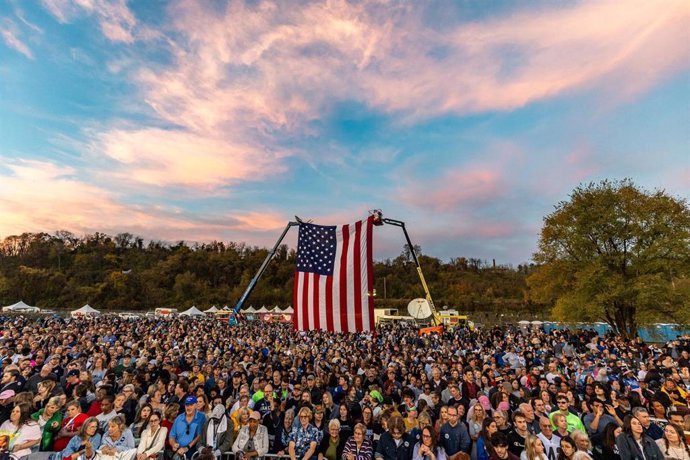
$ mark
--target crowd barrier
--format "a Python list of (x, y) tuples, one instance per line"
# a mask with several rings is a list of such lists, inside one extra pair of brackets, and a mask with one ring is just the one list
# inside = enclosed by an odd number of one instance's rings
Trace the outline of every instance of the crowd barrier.
[[(257, 458), (257, 460), (266, 460), (285, 459), (289, 459), (289, 455), (284, 455), (280, 456), (276, 454), (266, 454)], [(220, 460), (239, 460), (234, 452), (229, 451), (221, 454)], [(192, 455), (192, 460), (196, 460), (200, 456), (200, 452), (198, 451)]]

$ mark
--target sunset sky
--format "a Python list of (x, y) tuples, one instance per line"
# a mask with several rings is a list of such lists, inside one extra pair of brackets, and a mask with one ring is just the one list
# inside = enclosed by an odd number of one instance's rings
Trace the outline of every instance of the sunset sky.
[[(463, 256), (516, 264), (531, 260), (544, 217), (580, 183), (629, 177), (645, 189), (663, 188), (677, 197), (690, 198), (690, 1), (428, 1), (245, 1), (7, 0), (0, 2), (0, 238), (24, 232), (69, 230), (77, 234), (130, 232), (148, 239), (199, 241), (228, 240), (271, 246), (294, 214), (321, 224), (345, 224), (366, 217), (369, 209), (382, 208), (386, 216), (405, 221), (413, 239), (426, 254), (444, 259)], [(404, 239), (398, 228), (381, 227), (374, 237), (376, 259), (399, 255)]]

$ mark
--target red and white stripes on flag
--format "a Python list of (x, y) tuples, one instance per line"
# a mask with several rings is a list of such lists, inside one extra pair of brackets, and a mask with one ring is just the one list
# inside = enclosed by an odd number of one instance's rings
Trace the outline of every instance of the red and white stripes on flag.
[(337, 226), (323, 226), (301, 223), (299, 233), (297, 266), (294, 282), (294, 303), (293, 324), (296, 330), (326, 330), (336, 332), (353, 332), (374, 330), (373, 267), (373, 249), (372, 245), (373, 217), (349, 225)]

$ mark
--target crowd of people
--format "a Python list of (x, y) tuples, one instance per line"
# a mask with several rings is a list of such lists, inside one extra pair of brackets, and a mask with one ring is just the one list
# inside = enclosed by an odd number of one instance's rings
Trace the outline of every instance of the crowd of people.
[(680, 339), (666, 344), (652, 345), (611, 335), (599, 338), (594, 331), (554, 330), (522, 330), (508, 325), (486, 329), (457, 328), (421, 337), (416, 328), (397, 324), (382, 325), (376, 332), (337, 334), (319, 331), (298, 332), (289, 325), (247, 321), (233, 327), (213, 319), (183, 318), (140, 318), (132, 321), (108, 315), (82, 319), (0, 317), (0, 457), (64, 460), (94, 459), (212, 459), (234, 454), (237, 460), (271, 455), (292, 460), (554, 460), (599, 459), (690, 460), (685, 431), (689, 431), (690, 340)]

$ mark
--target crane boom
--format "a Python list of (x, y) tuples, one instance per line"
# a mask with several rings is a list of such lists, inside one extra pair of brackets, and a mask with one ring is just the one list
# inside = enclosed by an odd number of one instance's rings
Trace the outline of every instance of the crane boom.
[(405, 226), (405, 223), (401, 221), (393, 219), (380, 217), (381, 222), (399, 227), (402, 229), (412, 256), (414, 263), (415, 263), (417, 272), (425, 292), (426, 299), (430, 306), (432, 314), (432, 324), (439, 327), (442, 323), (441, 318), (436, 309), (418, 259), (408, 233)]

